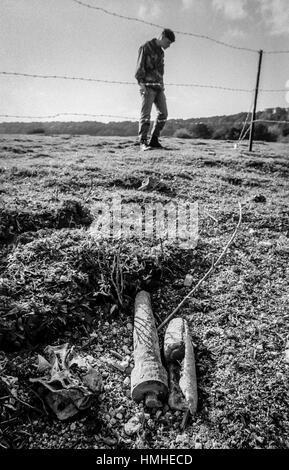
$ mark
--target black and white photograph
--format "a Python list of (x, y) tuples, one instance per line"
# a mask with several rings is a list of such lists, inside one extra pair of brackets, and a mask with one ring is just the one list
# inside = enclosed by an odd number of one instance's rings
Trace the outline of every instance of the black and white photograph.
[(67, 466), (80, 454), (93, 464), (125, 468), (132, 465), (196, 465), (196, 458), (210, 456), (212, 451), (227, 451), (284, 450), (289, 448), (289, 60), (289, 0), (0, 0), (0, 452), (1, 456), (42, 455), (53, 455), (65, 451)]

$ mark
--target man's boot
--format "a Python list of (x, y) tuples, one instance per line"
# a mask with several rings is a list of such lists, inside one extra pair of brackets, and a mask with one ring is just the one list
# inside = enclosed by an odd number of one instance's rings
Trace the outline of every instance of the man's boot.
[(160, 143), (158, 139), (159, 138), (155, 136), (151, 136), (151, 138), (149, 144), (150, 147), (153, 148), (163, 149), (163, 147)]
[(151, 149), (146, 140), (141, 140), (140, 143), (140, 150), (142, 151), (146, 151)]

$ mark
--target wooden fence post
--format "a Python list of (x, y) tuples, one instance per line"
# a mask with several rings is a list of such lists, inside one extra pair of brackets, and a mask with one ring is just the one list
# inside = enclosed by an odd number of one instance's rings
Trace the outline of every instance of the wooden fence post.
[(254, 102), (254, 106), (251, 121), (250, 133), (249, 142), (249, 151), (252, 151), (252, 147), (254, 135), (255, 119), (257, 102), (259, 86), (259, 82), (262, 62), (263, 50), (260, 50), (259, 53), (258, 69), (257, 74), (256, 84)]

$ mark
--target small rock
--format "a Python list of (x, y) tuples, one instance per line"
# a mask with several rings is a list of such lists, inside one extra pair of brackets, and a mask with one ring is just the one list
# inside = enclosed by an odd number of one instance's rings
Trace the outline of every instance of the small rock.
[(121, 362), (120, 361), (120, 366), (124, 368), (124, 370), (128, 368), (129, 366), (129, 361), (125, 360)]
[(202, 444), (198, 442), (196, 442), (195, 445), (195, 449), (202, 449)]
[[(103, 360), (105, 363), (113, 368), (118, 370), (122, 372), (124, 372), (127, 366), (126, 365), (124, 366), (120, 361), (112, 359), (109, 357), (105, 357)], [(114, 375), (113, 377), (110, 378), (114, 378)]]
[(73, 431), (76, 429), (76, 423), (72, 423), (70, 426), (70, 430)]
[(122, 420), (123, 418), (123, 414), (121, 413), (117, 413), (116, 416), (117, 419)]
[(125, 407), (122, 405), (120, 405), (116, 410), (117, 413), (123, 413), (125, 411)]
[(164, 183), (159, 182), (157, 178), (150, 176), (149, 177), (144, 180), (143, 179), (142, 185), (138, 188), (136, 189), (141, 190), (152, 190), (159, 186), (160, 186)]
[(136, 433), (141, 430), (142, 425), (140, 422), (138, 417), (137, 416), (133, 416), (126, 424), (125, 422), (124, 429), (125, 433), (129, 435), (132, 435)]
[(126, 377), (123, 382), (124, 386), (126, 387), (130, 386), (130, 381), (131, 383), (130, 378), (131, 377)]
[(114, 426), (117, 422), (118, 421), (114, 418), (111, 418), (110, 423), (110, 425)]
[(284, 359), (286, 363), (289, 363), (289, 349), (286, 349), (285, 352), (285, 359)]
[(118, 308), (118, 306), (114, 304), (114, 306), (113, 304), (110, 310), (110, 315), (112, 315), (117, 312)]
[(131, 323), (127, 323), (127, 328), (129, 331), (133, 331), (133, 325)]
[(181, 443), (188, 442), (189, 439), (187, 434), (185, 433), (181, 434), (178, 434), (176, 437), (176, 443)]
[(125, 354), (129, 355), (130, 354), (130, 350), (125, 344), (122, 348), (122, 350), (123, 350)]
[(156, 415), (156, 419), (159, 419), (162, 414), (162, 410), (160, 409), (158, 410), (157, 411), (155, 417)]
[(149, 429), (154, 429), (155, 425), (154, 420), (153, 422), (153, 418), (152, 420), (151, 418), (147, 420), (147, 425)]
[(117, 440), (109, 437), (102, 437), (101, 441), (105, 444), (109, 446), (113, 446), (117, 444)]
[(193, 276), (189, 274), (187, 274), (184, 281), (184, 286), (189, 287), (192, 285), (193, 280)]
[(261, 241), (257, 244), (260, 246), (266, 247), (270, 247), (274, 245), (273, 244), (270, 240), (264, 240), (266, 241)]
[(108, 411), (110, 415), (110, 416), (114, 417), (115, 416), (115, 412), (114, 408), (110, 407)]

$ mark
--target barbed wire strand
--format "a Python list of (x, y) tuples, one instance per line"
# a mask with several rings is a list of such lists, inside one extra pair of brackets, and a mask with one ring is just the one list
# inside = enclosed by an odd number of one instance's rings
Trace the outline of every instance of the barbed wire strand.
[(251, 112), (252, 111), (248, 112), (246, 119), (243, 125), (243, 127), (241, 131), (240, 135), (238, 139), (237, 145), (239, 145), (243, 139), (243, 133), (245, 129), (248, 119), (248, 118), (251, 113)]
[[(123, 15), (110, 11), (98, 6), (94, 6), (81, 1), (82, 0), (70, 0), (75, 3), (90, 9), (97, 10), (102, 12), (108, 15), (131, 21), (134, 21), (162, 29), (165, 29), (165, 27), (159, 24), (153, 23), (134, 17)], [(229, 48), (248, 52), (257, 53), (259, 52), (259, 50), (251, 48), (236, 46), (226, 42), (218, 40), (209, 36), (201, 34), (189, 32), (186, 32), (174, 30), (175, 33), (181, 35), (189, 36), (201, 39), (204, 39)], [(289, 50), (263, 50), (263, 53), (270, 54), (288, 54)]]
[[(138, 18), (119, 14), (105, 9), (101, 7), (90, 5), (79, 0), (71, 0), (71, 1), (87, 8), (100, 11), (106, 14), (130, 21), (134, 21), (162, 29), (166, 28), (162, 25), (157, 24), (149, 22)], [(250, 52), (255, 53), (259, 51), (255, 49), (236, 46), (223, 41), (217, 40), (209, 36), (195, 33), (187, 32), (180, 31), (174, 30), (175, 33), (181, 35), (189, 36), (201, 39), (205, 39), (220, 45), (230, 48)]]
[[(80, 81), (94, 82), (98, 83), (113, 84), (129, 85), (138, 86), (138, 82), (121, 81), (111, 80), (99, 79), (88, 77), (77, 77), (62, 75), (55, 75), (33, 74), (18, 72), (14, 72), (0, 71), (0, 75), (7, 76), (20, 76), (32, 78), (49, 79), (58, 79)], [(169, 83), (169, 82), (164, 84), (166, 86), (189, 87), (207, 88), (216, 89), (227, 91), (245, 92), (250, 93), (254, 91), (254, 89), (242, 88), (237, 88), (227, 87), (216, 85), (208, 85), (193, 83)], [(264, 89), (260, 88), (258, 92), (288, 92), (288, 88), (280, 89)], [(148, 82), (150, 83), (145, 83), (146, 86), (156, 86), (161, 84), (159, 83)]]
[[(268, 123), (281, 124), (289, 124), (289, 121), (281, 121), (269, 120), (257, 119), (253, 121), (252, 122), (256, 123), (260, 122), (264, 123), (264, 122)], [(238, 140), (237, 147), (243, 141), (244, 141), (247, 135), (250, 130), (251, 126), (251, 122), (250, 124), (242, 137), (242, 138), (239, 142)]]
[(53, 119), (62, 116), (74, 116), (95, 117), (104, 117), (117, 118), (130, 120), (134, 119), (137, 120), (139, 119), (133, 116), (127, 117), (129, 116), (124, 116), (105, 114), (98, 114), (78, 113), (59, 113), (52, 115), (40, 116), (16, 115), (0, 114), (0, 118), (7, 118), (28, 119)]
[[(0, 118), (6, 118), (29, 119), (51, 119), (56, 118), (62, 116), (75, 116), (96, 117), (106, 117), (123, 119), (139, 121), (139, 117), (132, 116), (128, 117), (129, 116), (124, 116), (105, 114), (98, 114), (78, 113), (56, 113), (58, 114), (41, 116), (22, 115), (18, 115), (0, 114)], [(199, 119), (195, 121), (194, 120), (194, 124), (204, 123), (203, 119)], [(181, 118), (172, 117), (169, 119), (178, 121), (182, 120), (183, 121), (185, 119)], [(191, 119), (189, 118), (184, 118), (187, 119)], [(153, 119), (150, 121), (153, 122)]]
[[(138, 83), (134, 82), (109, 80), (81, 77), (76, 77), (60, 75), (53, 75), (33, 74), (13, 72), (0, 71), (0, 75), (9, 76), (20, 76), (32, 78), (51, 79), (58, 79), (82, 81), (95, 82), (101, 83), (112, 84), (131, 85), (138, 86)], [(225, 91), (229, 91), (244, 92), (250, 93), (254, 90), (250, 89), (225, 87), (216, 85), (206, 85), (193, 83), (189, 84), (165, 83), (165, 86), (191, 87), (207, 88), (218, 89)], [(161, 84), (159, 83), (151, 83), (145, 83), (146, 86), (156, 86)]]
[[(241, 144), (244, 139), (244, 134), (245, 136), (246, 134), (246, 132), (243, 134), (243, 132), (245, 128), (246, 123), (245, 121), (243, 128), (236, 144), (237, 147)], [(242, 133), (243, 135), (241, 135)]]
[(269, 51), (271, 50), (267, 51), (265, 49), (265, 51), (263, 50), (264, 53), (269, 54), (288, 54), (289, 52), (289, 50), (275, 50), (275, 51), (273, 50)]
[(254, 100), (254, 95), (252, 92), (252, 97), (250, 106), (245, 120), (238, 140), (237, 145), (243, 140), (242, 137), (244, 131), (250, 114), (251, 114), (253, 106)]
[(288, 88), (280, 89), (265, 89), (259, 88), (259, 90), (257, 91), (262, 92), (270, 93), (273, 92), (288, 92)]
[[(126, 116), (113, 115), (107, 114), (99, 114), (77, 113), (58, 113), (53, 115), (39, 116), (15, 115), (4, 114), (0, 114), (0, 118), (6, 118), (29, 119), (50, 119), (62, 116), (75, 116), (98, 117), (108, 117), (126, 119), (130, 120), (134, 119), (138, 122), (139, 118), (131, 116), (130, 117)], [(277, 120), (256, 119), (251, 122), (262, 122), (278, 124), (289, 124), (289, 120)], [(194, 119), (196, 118), (185, 118), (187, 119), (173, 117), (169, 120), (185, 120)], [(196, 119), (193, 124), (204, 123), (204, 121)], [(245, 123), (246, 121), (241, 121), (241, 123)], [(248, 129), (247, 129), (244, 135), (246, 135)]]
[(236, 143), (236, 148), (238, 148), (240, 144), (244, 141), (251, 127), (251, 125), (250, 124), (246, 130), (246, 131), (243, 135), (241, 140), (238, 140), (237, 145)]

